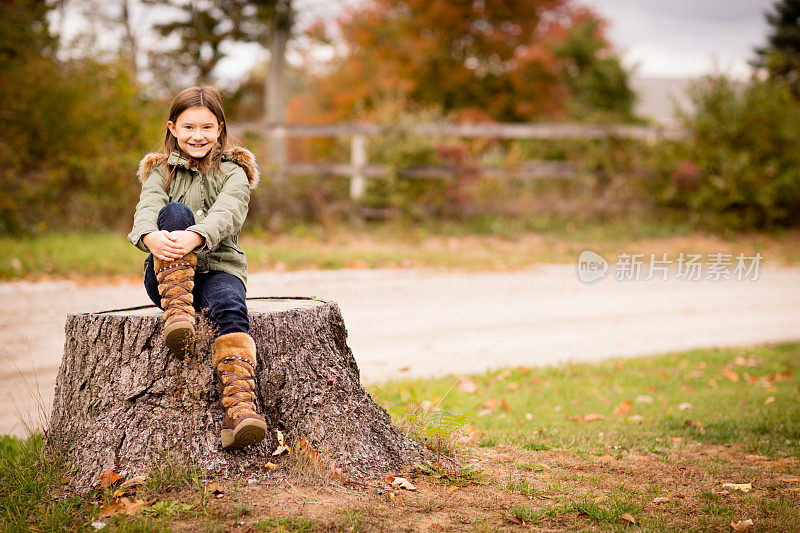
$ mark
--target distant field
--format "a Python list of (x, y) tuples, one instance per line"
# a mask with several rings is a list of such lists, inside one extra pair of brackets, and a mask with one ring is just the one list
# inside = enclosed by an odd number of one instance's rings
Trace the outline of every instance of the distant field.
[[(497, 223), (471, 226), (445, 225), (434, 229), (388, 225), (359, 230), (349, 229), (323, 230), (316, 227), (301, 226), (283, 234), (244, 232), (241, 242), (248, 255), (250, 271), (314, 269), (424, 267), (471, 270), (507, 270), (524, 268), (539, 263), (573, 263), (583, 249), (590, 249), (603, 255), (612, 262), (618, 253), (667, 253), (670, 258), (680, 253), (724, 253), (752, 255), (759, 251), (768, 264), (792, 264), (800, 262), (800, 230), (770, 234), (738, 234), (722, 237), (653, 226), (595, 225), (545, 225), (537, 229), (516, 230)], [(124, 234), (102, 233), (56, 233), (26, 238), (0, 238), (0, 246), (4, 252), (0, 260), (0, 279), (111, 279), (140, 277), (144, 254), (126, 242)]]

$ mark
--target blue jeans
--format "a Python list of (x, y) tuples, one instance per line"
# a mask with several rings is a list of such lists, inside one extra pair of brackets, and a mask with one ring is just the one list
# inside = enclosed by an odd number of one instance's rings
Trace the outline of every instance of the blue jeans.
[[(195, 272), (193, 296), (193, 305), (198, 312), (203, 311), (216, 327), (215, 336), (236, 332), (249, 332), (249, 318), (245, 299), (246, 291), (244, 284), (239, 278), (225, 272), (213, 271)], [(187, 205), (173, 201), (159, 211), (157, 222), (158, 230), (173, 231), (184, 230), (195, 223), (194, 215)], [(152, 255), (148, 255), (145, 266), (144, 285), (148, 296), (161, 309), (161, 298), (158, 291), (158, 283), (154, 272)]]

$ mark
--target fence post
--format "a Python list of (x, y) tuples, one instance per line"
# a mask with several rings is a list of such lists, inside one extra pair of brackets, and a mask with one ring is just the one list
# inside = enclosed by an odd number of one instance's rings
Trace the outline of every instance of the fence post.
[(270, 159), (275, 166), (273, 178), (275, 182), (281, 183), (285, 181), (287, 161), (287, 152), (286, 147), (287, 131), (285, 126), (282, 124), (273, 127), (270, 131), (268, 139), (268, 144)]
[(359, 200), (364, 197), (366, 190), (366, 181), (363, 170), (367, 163), (366, 140), (366, 136), (361, 133), (353, 134), (351, 141), (351, 165), (353, 168), (350, 184), (350, 198), (353, 200)]

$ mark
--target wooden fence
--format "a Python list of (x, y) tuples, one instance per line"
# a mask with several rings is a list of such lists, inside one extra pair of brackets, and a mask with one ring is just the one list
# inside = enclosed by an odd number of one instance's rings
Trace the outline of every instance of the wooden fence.
[[(322, 163), (288, 163), (285, 151), (273, 152), (279, 176), (313, 174), (327, 176), (350, 176), (350, 197), (355, 200), (362, 198), (366, 191), (366, 179), (385, 177), (391, 170), (379, 165), (369, 164), (367, 154), (367, 141), (369, 137), (391, 133), (393, 128), (370, 124), (288, 125), (272, 125), (260, 123), (239, 123), (230, 125), (232, 131), (239, 136), (252, 131), (262, 136), (275, 145), (285, 146), (287, 138), (350, 138), (350, 164)], [(491, 123), (485, 124), (465, 124), (421, 123), (410, 127), (410, 133), (423, 137), (439, 138), (444, 137), (506, 139), (597, 139), (620, 138), (642, 140), (652, 145), (661, 140), (677, 140), (685, 138), (688, 134), (685, 130), (652, 126), (551, 124), (544, 123), (524, 124)], [(576, 176), (580, 170), (574, 163), (555, 161), (528, 161), (522, 167), (511, 172), (497, 167), (480, 167), (481, 175), (495, 177), (506, 174), (518, 179), (562, 179)], [(398, 170), (398, 177), (409, 179), (420, 178), (448, 178), (455, 174), (455, 168), (444, 166), (422, 166)]]

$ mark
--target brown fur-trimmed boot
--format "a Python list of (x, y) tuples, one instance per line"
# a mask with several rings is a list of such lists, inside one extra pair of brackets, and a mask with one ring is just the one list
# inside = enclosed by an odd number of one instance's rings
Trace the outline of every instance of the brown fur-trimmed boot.
[(225, 415), (222, 426), (221, 437), (223, 449), (236, 449), (260, 442), (266, 437), (267, 428), (264, 417), (258, 414), (255, 407), (255, 383), (256, 349), (254, 341), (251, 336), (243, 332), (223, 334), (215, 340), (213, 362)]
[(197, 262), (196, 253), (190, 253), (179, 259), (171, 261), (163, 261), (153, 256), (154, 267), (165, 320), (164, 333), (165, 343), (174, 354), (180, 359), (193, 352), (195, 324), (193, 301), (194, 276)]

